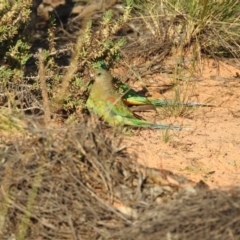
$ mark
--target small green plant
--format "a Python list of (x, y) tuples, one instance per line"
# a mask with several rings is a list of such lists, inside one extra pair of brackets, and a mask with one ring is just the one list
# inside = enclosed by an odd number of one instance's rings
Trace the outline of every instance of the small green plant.
[(162, 130), (161, 134), (162, 132), (162, 139), (164, 143), (167, 143), (171, 140), (172, 136), (171, 131), (169, 129), (163, 130)]
[(23, 115), (20, 110), (18, 110), (14, 99), (20, 89), (19, 85), (23, 82), (24, 71), (26, 63), (31, 56), (29, 52), (30, 46), (27, 41), (25, 32), (30, 20), (30, 8), (33, 1), (28, 0), (24, 1), (3, 1), (0, 5), (0, 76), (0, 91), (2, 103), (6, 102), (6, 107), (0, 109), (0, 131), (7, 131), (13, 133), (19, 132), (23, 130), (25, 126), (23, 119)]
[(92, 31), (92, 21), (87, 22), (83, 30), (81, 29), (74, 48), (71, 59), (70, 64), (67, 71), (63, 76), (61, 80), (61, 88), (58, 87), (53, 90), (54, 92), (52, 103), (52, 107), (54, 111), (61, 109), (65, 106), (70, 107), (77, 107), (80, 102), (73, 99), (79, 99), (80, 93), (84, 93), (87, 88), (87, 84), (79, 83), (79, 76), (75, 74), (78, 71), (84, 71), (85, 67), (91, 68), (96, 61), (103, 60), (109, 65), (118, 60), (120, 56), (120, 51), (122, 47), (126, 44), (126, 40), (123, 38), (117, 41), (113, 40), (114, 35), (121, 27), (125, 23), (129, 20), (132, 7), (132, 0), (127, 0), (124, 10), (123, 16), (117, 20), (112, 20), (112, 13), (110, 10), (105, 13), (102, 20), (100, 29), (94, 33)]
[(4, 1), (4, 2), (0, 7), (0, 44), (1, 48), (0, 53), (0, 64), (8, 63), (8, 67), (12, 65), (12, 69), (17, 67), (21, 69), (23, 67), (30, 56), (29, 53), (29, 46), (25, 40), (25, 32), (27, 28), (28, 24), (30, 20), (30, 8), (33, 1), (27, 0), (23, 2), (21, 1), (17, 1), (10, 5), (8, 1)]

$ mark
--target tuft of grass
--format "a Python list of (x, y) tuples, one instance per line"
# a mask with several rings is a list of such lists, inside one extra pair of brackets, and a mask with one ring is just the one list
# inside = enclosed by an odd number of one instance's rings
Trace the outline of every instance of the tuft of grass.
[(205, 53), (210, 56), (231, 56), (236, 57), (240, 56), (239, 43), (240, 45), (240, 19), (239, 15), (240, 11), (240, 3), (238, 0), (222, 1), (211, 0), (193, 1), (169, 0), (158, 1), (148, 0), (147, 1), (135, 0), (135, 4), (138, 8), (139, 12), (145, 23), (155, 37), (163, 38), (164, 37), (168, 39), (173, 46), (177, 46), (179, 49), (192, 47), (193, 49), (197, 49), (198, 54)]
[(164, 143), (167, 143), (171, 140), (173, 136), (170, 130), (168, 129), (164, 130), (161, 131), (162, 135), (162, 139)]
[(173, 90), (172, 97), (168, 99), (169, 101), (170, 102), (175, 104), (171, 105), (170, 105), (160, 109), (164, 116), (173, 117), (186, 117), (190, 116), (193, 112), (195, 108), (196, 107), (190, 107), (183, 104), (178, 104), (181, 103), (185, 103), (189, 102), (189, 96), (192, 91), (194, 87), (194, 85), (188, 81), (182, 84), (177, 79), (173, 79), (173, 86), (174, 84)]

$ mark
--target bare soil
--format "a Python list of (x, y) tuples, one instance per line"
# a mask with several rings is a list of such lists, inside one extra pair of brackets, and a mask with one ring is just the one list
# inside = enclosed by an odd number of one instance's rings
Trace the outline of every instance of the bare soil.
[[(167, 144), (163, 141), (164, 137), (164, 132), (153, 130), (143, 130), (131, 137), (132, 145), (134, 149), (138, 153), (138, 161), (146, 166), (161, 169), (167, 169), (175, 173), (181, 174), (194, 181), (204, 180), (211, 188), (225, 188), (239, 185), (240, 181), (240, 106), (239, 98), (240, 94), (240, 88), (239, 67), (230, 65), (227, 61), (220, 61), (217, 68), (213, 60), (205, 60), (202, 65), (202, 71), (197, 79), (194, 83), (194, 90), (189, 95), (188, 101), (196, 101), (203, 103), (210, 101), (210, 107), (199, 107), (195, 108), (190, 118), (163, 119), (155, 116), (156, 122), (177, 124), (190, 127), (192, 130), (177, 132), (169, 132), (170, 136), (170, 140)], [(158, 93), (161, 87), (150, 88), (152, 97), (164, 99), (168, 99), (172, 91), (162, 94)], [(171, 80), (168, 78), (163, 78), (161, 73), (153, 77), (157, 85), (168, 84)]]

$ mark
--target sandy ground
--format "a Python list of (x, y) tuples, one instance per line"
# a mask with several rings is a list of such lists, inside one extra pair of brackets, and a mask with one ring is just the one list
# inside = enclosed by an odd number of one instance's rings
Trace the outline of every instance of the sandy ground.
[[(139, 162), (144, 164), (149, 167), (169, 170), (175, 173), (183, 175), (189, 179), (195, 181), (203, 180), (212, 188), (226, 188), (238, 185), (240, 184), (240, 89), (240, 79), (238, 74), (240, 70), (227, 63), (221, 62), (218, 69), (213, 61), (208, 61), (203, 64), (201, 76), (194, 82), (194, 92), (191, 92), (189, 100), (203, 103), (211, 99), (210, 104), (215, 106), (209, 107), (200, 107), (196, 108), (190, 118), (183, 117), (179, 117), (173, 120), (168, 118), (163, 119), (159, 117), (155, 117), (157, 122), (166, 124), (170, 123), (189, 126), (193, 129), (178, 132), (174, 131), (169, 131), (170, 139), (167, 143), (163, 141), (165, 131), (153, 130), (146, 130), (134, 131), (134, 135), (130, 137), (131, 147), (128, 149), (137, 153)], [(153, 97), (168, 97), (169, 92), (162, 95), (159, 93), (159, 89), (155, 87), (151, 93)], [(163, 78), (160, 73), (153, 79), (160, 84), (169, 82), (169, 79)]]

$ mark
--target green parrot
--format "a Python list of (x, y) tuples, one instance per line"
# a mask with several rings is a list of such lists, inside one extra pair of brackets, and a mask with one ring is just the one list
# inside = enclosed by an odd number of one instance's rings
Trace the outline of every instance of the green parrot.
[[(117, 91), (119, 91), (122, 95), (122, 99), (127, 106), (131, 106), (136, 105), (134, 106), (143, 105), (153, 106), (152, 110), (154, 107), (173, 106), (179, 106), (181, 105), (189, 107), (201, 106), (203, 107), (210, 106), (210, 105), (198, 103), (199, 102), (191, 102), (187, 103), (177, 102), (172, 102), (164, 100), (156, 99), (150, 99), (146, 97), (142, 96), (141, 96), (134, 90), (127, 85), (122, 82), (118, 79), (117, 78), (113, 78), (113, 84)], [(100, 61), (96, 64), (101, 68), (107, 70), (109, 70), (104, 62), (105, 61)]]
[(95, 80), (91, 88), (89, 96), (86, 104), (89, 111), (97, 115), (103, 119), (103, 120), (111, 125), (115, 126), (122, 125), (126, 125), (135, 127), (139, 127), (159, 129), (174, 129), (179, 130), (183, 128), (176, 126), (163, 125), (157, 124), (143, 120), (137, 118), (129, 108), (123, 102), (121, 94), (116, 91), (113, 86), (113, 78), (110, 73), (106, 70), (102, 68), (97, 68), (99, 69), (95, 69)]

